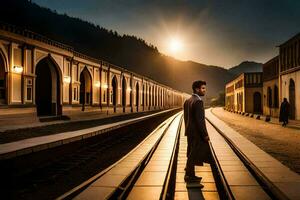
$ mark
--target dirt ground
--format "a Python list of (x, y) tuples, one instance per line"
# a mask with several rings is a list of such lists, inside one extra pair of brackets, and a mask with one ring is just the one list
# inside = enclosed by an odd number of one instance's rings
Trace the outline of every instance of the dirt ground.
[(251, 141), (259, 147), (268, 153), (288, 167), (300, 175), (300, 130), (291, 128), (283, 127), (279, 125), (275, 124), (271, 124), (262, 120), (258, 120), (248, 117), (226, 111), (221, 108), (213, 108), (212, 111), (217, 117), (227, 123), (230, 127), (234, 129)]

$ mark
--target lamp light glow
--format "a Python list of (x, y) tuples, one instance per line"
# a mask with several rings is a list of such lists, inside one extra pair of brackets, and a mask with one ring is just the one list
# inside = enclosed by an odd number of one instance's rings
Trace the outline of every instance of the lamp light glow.
[(71, 77), (69, 76), (64, 76), (64, 83), (70, 83), (71, 81)]
[(107, 84), (103, 84), (103, 88), (106, 89), (108, 88), (108, 85)]
[(22, 73), (23, 71), (23, 67), (21, 66), (13, 66), (13, 71), (16, 73)]
[(96, 81), (95, 86), (96, 87), (98, 87), (99, 88), (101, 84), (100, 85), (100, 81)]

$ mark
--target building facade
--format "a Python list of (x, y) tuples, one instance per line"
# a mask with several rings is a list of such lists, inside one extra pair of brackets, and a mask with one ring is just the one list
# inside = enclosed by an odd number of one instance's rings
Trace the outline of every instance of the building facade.
[(99, 59), (92, 58), (77, 52), (71, 47), (49, 39), (37, 34), (8, 25), (0, 24), (0, 113), (10, 108), (20, 108), (20, 112), (25, 108), (32, 109), (32, 112), (36, 112), (38, 116), (55, 116), (64, 114), (65, 111), (79, 106), (88, 107), (97, 107), (103, 111), (112, 112), (133, 112), (182, 106), (183, 102), (189, 95), (166, 86), (148, 78), (132, 72)]
[[(286, 97), (290, 105), (290, 109), (289, 118), (291, 119), (300, 120), (300, 33), (299, 33), (279, 46), (279, 55), (266, 62), (263, 66), (263, 71), (262, 75), (263, 79), (262, 89), (263, 99), (262, 97), (263, 107), (263, 114), (274, 117), (279, 117), (280, 111), (280, 105)], [(251, 90), (247, 89), (247, 86), (241, 86), (241, 84), (246, 84), (247, 82), (245, 74), (250, 74), (246, 73), (241, 75), (232, 81), (226, 84), (225, 92), (227, 96), (225, 100), (227, 109), (235, 111), (247, 112), (251, 111), (259, 113), (259, 101), (258, 101), (260, 93), (259, 88), (261, 83), (255, 82), (254, 77), (250, 79), (254, 85), (250, 86)], [(252, 93), (256, 95), (256, 100), (250, 101)], [(247, 97), (246, 91), (252, 91)], [(256, 76), (260, 76), (258, 73)]]
[(267, 116), (275, 117), (279, 117), (279, 56), (276, 56), (264, 64), (263, 65), (263, 114)]
[(243, 73), (230, 82), (226, 84), (225, 89), (225, 107), (230, 110), (238, 112), (257, 113), (262, 113), (262, 72), (252, 72), (250, 73)]
[(290, 119), (300, 120), (300, 33), (298, 34), (279, 46), (279, 78), (280, 86), (279, 90), (280, 96), (280, 102), (282, 102), (283, 98), (287, 98), (290, 104)]

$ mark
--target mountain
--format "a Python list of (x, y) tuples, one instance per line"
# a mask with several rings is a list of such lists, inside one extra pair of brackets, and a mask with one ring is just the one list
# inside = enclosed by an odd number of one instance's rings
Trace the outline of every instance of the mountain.
[(263, 64), (261, 63), (259, 63), (251, 61), (245, 61), (243, 62), (238, 65), (228, 69), (228, 70), (231, 74), (236, 75), (240, 74), (244, 72), (262, 72), (263, 70), (262, 68)]
[(67, 16), (66, 14), (60, 14), (47, 8), (43, 8), (36, 4), (26, 0), (8, 0), (1, 2), (0, 13), (0, 21), (17, 26), (23, 29), (27, 29), (45, 36), (51, 39), (71, 46), (77, 51), (92, 57), (103, 60), (148, 77), (178, 90), (190, 93), (192, 92), (191, 86), (193, 81), (202, 79), (207, 81), (207, 95), (211, 97), (219, 96), (219, 92), (224, 91), (225, 83), (232, 79), (234, 73), (247, 68), (247, 62), (241, 66), (237, 66), (228, 71), (222, 67), (214, 66), (210, 66), (190, 61), (180, 61), (160, 53), (157, 48), (143, 40), (134, 36), (126, 35), (120, 35), (116, 32), (82, 20), (77, 18)]

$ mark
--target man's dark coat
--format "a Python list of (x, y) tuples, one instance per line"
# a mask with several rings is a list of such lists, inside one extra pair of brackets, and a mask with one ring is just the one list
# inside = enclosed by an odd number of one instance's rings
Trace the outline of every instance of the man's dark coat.
[(203, 165), (203, 162), (210, 162), (210, 150), (208, 142), (204, 138), (208, 135), (205, 122), (205, 114), (204, 109), (203, 102), (200, 98), (193, 94), (189, 99), (185, 101), (184, 106), (184, 114), (185, 130), (185, 134), (188, 140), (188, 144), (187, 155), (191, 154), (191, 157), (195, 165)]
[(282, 102), (282, 103), (280, 107), (280, 112), (279, 121), (282, 122), (288, 122), (289, 112), (289, 108), (290, 106), (288, 102), (286, 101)]

